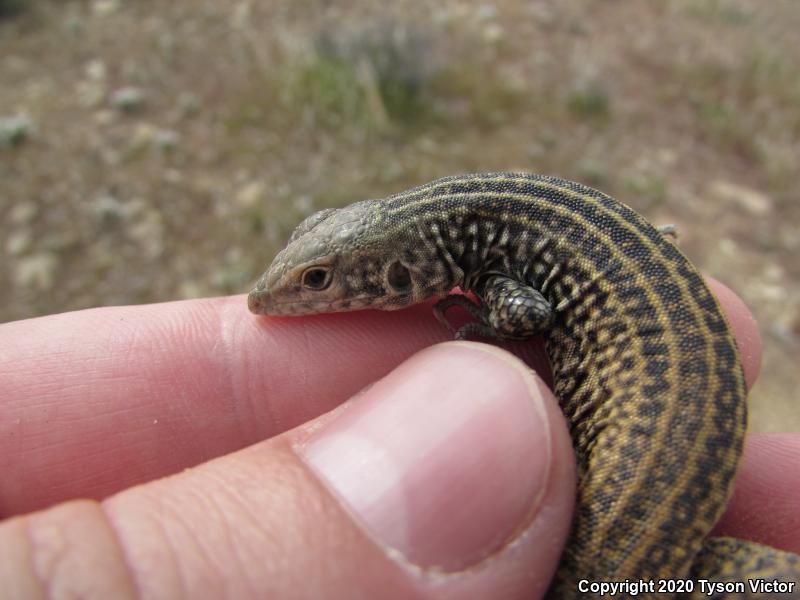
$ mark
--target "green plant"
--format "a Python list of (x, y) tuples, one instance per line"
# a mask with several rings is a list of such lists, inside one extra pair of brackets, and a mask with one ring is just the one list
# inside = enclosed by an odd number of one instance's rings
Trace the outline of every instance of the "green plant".
[(359, 120), (364, 114), (365, 103), (364, 92), (360, 85), (354, 65), (342, 59), (315, 54), (308, 62), (300, 66), (291, 85), (293, 100), (309, 107), (322, 122), (329, 125), (347, 121)]
[(431, 46), (425, 33), (419, 30), (392, 23), (383, 23), (352, 31), (337, 30), (335, 34), (326, 29), (317, 34), (311, 56), (289, 71), (290, 89), (290, 100), (311, 109), (318, 120), (328, 125), (354, 121), (364, 126), (382, 129), (391, 126), (411, 126), (432, 114), (432, 98), (431, 83), (437, 70), (431, 59)]
[(571, 113), (583, 119), (599, 119), (606, 118), (610, 113), (610, 100), (608, 94), (602, 89), (593, 85), (577, 88), (569, 93), (567, 99), (567, 106)]

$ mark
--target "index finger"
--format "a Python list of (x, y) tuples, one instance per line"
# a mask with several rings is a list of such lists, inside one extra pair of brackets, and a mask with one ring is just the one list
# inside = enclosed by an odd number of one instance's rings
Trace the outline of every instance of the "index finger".
[[(99, 308), (0, 325), (0, 454), (6, 463), (0, 473), (0, 517), (32, 510), (73, 497), (102, 497), (129, 486), (172, 473), (280, 433), (328, 411), (420, 349), (451, 338), (451, 333), (435, 322), (428, 303), (397, 312), (368, 311), (292, 319), (256, 318), (247, 311), (243, 296), (128, 307)], [(760, 351), (756, 329), (744, 306), (729, 293), (723, 300), (741, 347), (757, 349), (744, 354), (753, 380)], [(548, 371), (542, 343), (515, 343), (507, 346), (541, 373)]]
[[(388, 314), (374, 311), (298, 319), (261, 319), (249, 313), (243, 296), (139, 306), (99, 308), (0, 325), (0, 455), (5, 463), (0, 471), (0, 517), (36, 509), (56, 501), (76, 497), (103, 497), (128, 486), (175, 472), (280, 433), (328, 411), (420, 349), (451, 338), (451, 334), (435, 322), (428, 305)], [(537, 354), (536, 347), (519, 348), (528, 358)]]

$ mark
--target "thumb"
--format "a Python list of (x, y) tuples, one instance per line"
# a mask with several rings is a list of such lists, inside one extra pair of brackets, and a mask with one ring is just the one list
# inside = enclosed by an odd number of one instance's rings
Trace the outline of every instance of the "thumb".
[(552, 395), (522, 363), (500, 349), (474, 343), (448, 343), (422, 351), (352, 400), (328, 414), (283, 435), (176, 475), (122, 492), (100, 504), (79, 500), (0, 525), (0, 587), (25, 597), (60, 592), (82, 597), (234, 597), (238, 598), (479, 597), (531, 598), (544, 593), (558, 561), (569, 528), (574, 491), (574, 466), (567, 428)]

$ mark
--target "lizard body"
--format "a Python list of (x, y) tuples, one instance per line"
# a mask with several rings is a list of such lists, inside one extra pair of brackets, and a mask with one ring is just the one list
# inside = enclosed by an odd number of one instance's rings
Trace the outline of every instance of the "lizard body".
[(632, 209), (595, 190), (557, 178), (517, 173), (491, 173), (448, 177), (383, 199), (358, 202), (345, 208), (321, 210), (301, 223), (248, 296), (249, 309), (260, 314), (291, 315), (373, 308), (395, 310), (456, 288), (476, 294), (478, 306), (462, 296), (448, 296), (436, 306), (437, 317), (453, 304), (467, 308), (477, 320), (461, 328), (457, 335), (520, 339), (543, 333), (554, 376), (554, 391), (569, 422), (578, 464), (578, 494), (573, 528), (549, 594), (555, 598), (581, 597), (576, 582), (704, 578), (716, 581), (742, 581), (749, 577), (799, 577), (800, 561), (797, 556), (739, 540), (706, 538), (728, 501), (746, 430), (746, 389), (736, 346), (721, 310), (698, 271), (669, 240)]

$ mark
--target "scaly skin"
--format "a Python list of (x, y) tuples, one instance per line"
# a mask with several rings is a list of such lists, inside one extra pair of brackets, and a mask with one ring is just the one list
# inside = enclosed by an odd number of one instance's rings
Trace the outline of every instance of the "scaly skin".
[[(474, 292), (480, 305), (466, 307), (478, 320), (459, 330), (457, 337), (472, 335), (520, 339), (544, 332), (554, 375), (555, 393), (568, 419), (578, 462), (578, 494), (573, 530), (548, 594), (554, 598), (579, 598), (578, 581), (693, 579), (695, 595), (703, 598), (696, 580), (741, 581), (758, 576), (796, 581), (800, 578), (799, 557), (741, 540), (705, 539), (729, 498), (746, 428), (746, 390), (736, 346), (719, 306), (695, 267), (657, 230), (627, 206), (583, 185), (549, 177), (512, 173), (494, 173), (448, 177), (381, 200), (369, 200), (314, 214), (301, 223), (248, 297), (252, 312), (271, 315), (298, 315), (374, 308), (393, 311), (457, 287)], [(465, 305), (465, 299), (450, 296), (437, 306), (438, 317), (451, 305)]]

